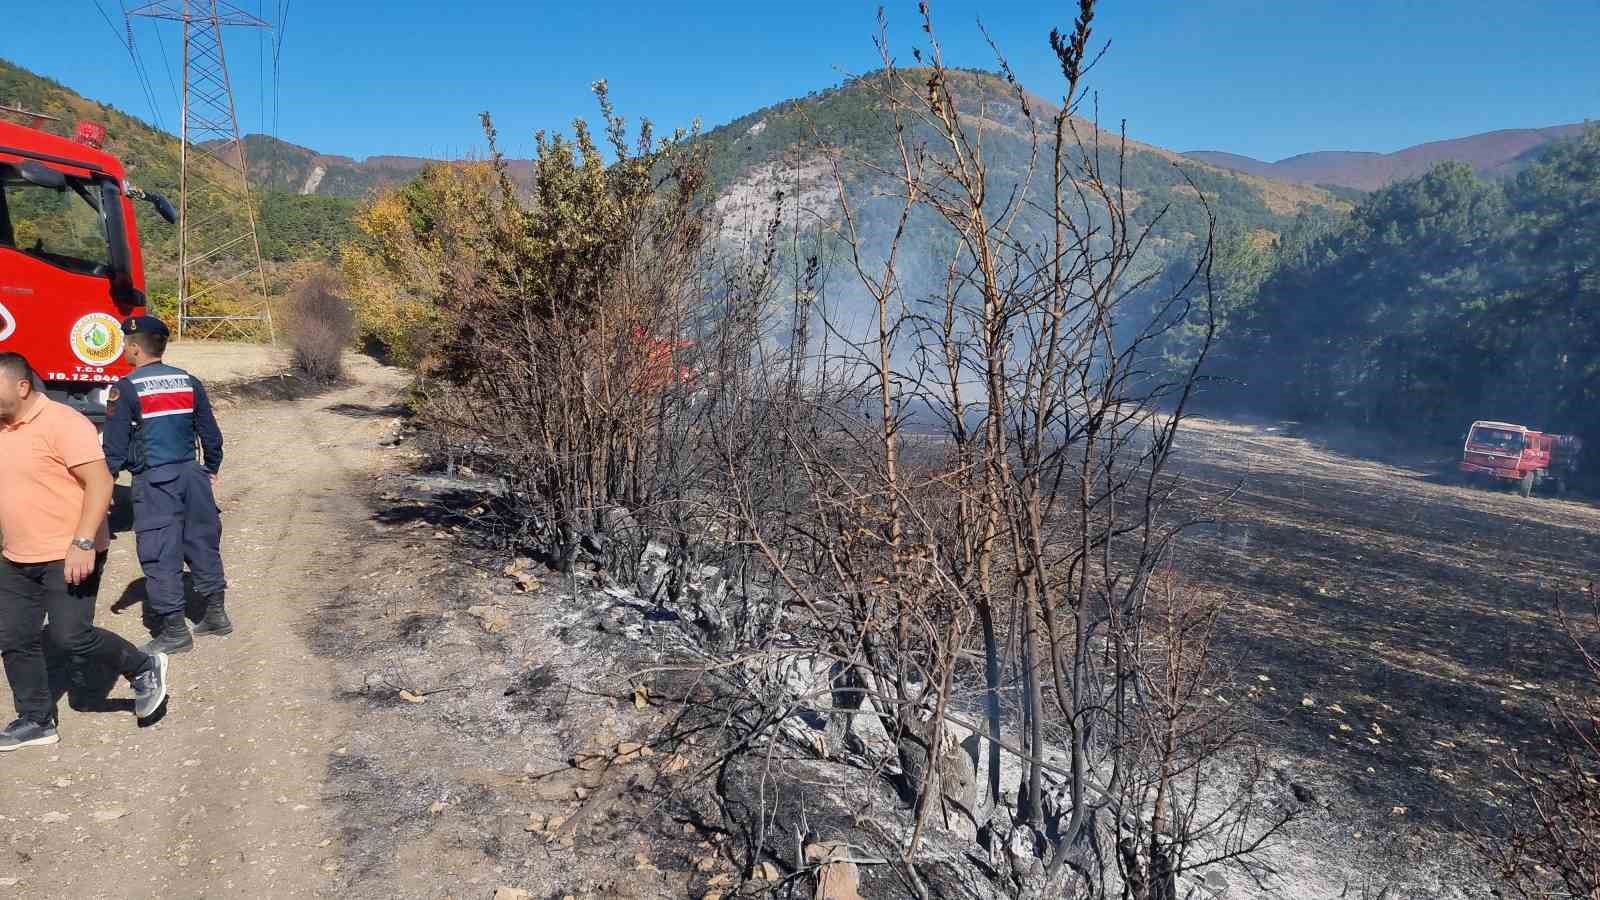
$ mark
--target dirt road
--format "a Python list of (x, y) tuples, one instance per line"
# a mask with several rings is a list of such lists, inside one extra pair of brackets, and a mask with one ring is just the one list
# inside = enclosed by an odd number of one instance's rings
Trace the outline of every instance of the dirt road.
[(208, 385), (218, 385), (266, 375), (283, 370), (288, 364), (289, 352), (286, 348), (258, 343), (188, 340), (171, 344), (166, 355), (167, 360), (202, 377)]
[[(230, 608), (238, 629), (230, 638), (201, 640), (195, 650), (173, 658), (169, 707), (161, 722), (139, 729), (130, 711), (76, 712), (61, 702), (60, 745), (17, 752), (0, 760), (0, 895), (31, 897), (300, 897), (316, 895), (333, 879), (338, 857), (321, 791), (328, 760), (346, 737), (350, 722), (330, 698), (328, 662), (313, 655), (302, 630), (307, 610), (351, 577), (352, 550), (337, 537), (368, 514), (360, 491), (351, 487), (385, 464), (378, 442), (393, 415), (383, 415), (404, 382), (399, 374), (362, 359), (352, 361), (355, 385), (309, 399), (221, 408), (219, 415), (228, 443), (220, 488)], [(123, 532), (114, 540), (96, 621), (140, 643), (145, 639), (137, 603), (114, 615), (108, 607), (141, 589), (131, 533)], [(130, 696), (125, 682), (112, 690), (112, 700)], [(0, 688), (0, 706), (10, 707), (10, 693)]]

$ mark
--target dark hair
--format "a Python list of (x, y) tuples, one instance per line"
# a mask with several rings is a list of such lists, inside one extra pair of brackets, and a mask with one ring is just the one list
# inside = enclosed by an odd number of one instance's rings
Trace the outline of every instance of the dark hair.
[(145, 332), (140, 332), (128, 335), (128, 340), (137, 344), (146, 354), (156, 357), (160, 357), (164, 354), (168, 341), (168, 335)]
[(33, 380), (33, 371), (26, 358), (19, 353), (8, 351), (0, 351), (0, 373), (5, 379), (13, 381)]

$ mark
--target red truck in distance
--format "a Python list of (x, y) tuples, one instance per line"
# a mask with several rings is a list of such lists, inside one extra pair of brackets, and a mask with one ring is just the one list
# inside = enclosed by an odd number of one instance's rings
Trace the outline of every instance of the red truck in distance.
[(1466, 437), (1459, 469), (1470, 480), (1494, 480), (1502, 484), (1514, 484), (1521, 496), (1528, 497), (1536, 488), (1547, 487), (1559, 497), (1576, 473), (1582, 442), (1578, 437), (1533, 431), (1521, 425), (1490, 421), (1478, 421), (1473, 423)]
[(145, 279), (133, 201), (149, 201), (169, 224), (178, 217), (170, 201), (158, 194), (147, 194), (127, 184), (123, 163), (102, 148), (105, 130), (95, 123), (79, 123), (73, 140), (0, 119), (0, 349), (21, 353), (30, 361), (48, 394), (102, 424), (109, 385), (129, 371), (122, 359), (121, 319), (145, 311)]

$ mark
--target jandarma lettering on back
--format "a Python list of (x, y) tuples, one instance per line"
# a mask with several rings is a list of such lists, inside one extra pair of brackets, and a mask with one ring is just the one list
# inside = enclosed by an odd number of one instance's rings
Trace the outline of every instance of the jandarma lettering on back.
[(191, 390), (190, 380), (185, 376), (162, 375), (131, 379), (141, 395), (162, 391)]

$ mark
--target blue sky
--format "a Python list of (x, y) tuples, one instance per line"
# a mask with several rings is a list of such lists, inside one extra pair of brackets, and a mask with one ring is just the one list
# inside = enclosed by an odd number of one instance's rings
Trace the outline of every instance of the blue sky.
[[(278, 135), (330, 153), (460, 156), (480, 147), (476, 113), (494, 112), (507, 153), (529, 155), (534, 129), (563, 130), (574, 116), (593, 114), (588, 83), (605, 76), (624, 115), (647, 115), (662, 125), (719, 124), (759, 107), (838, 82), (841, 73), (874, 69), (874, 3), (631, 2), (592, 4), (482, 0), (474, 4), (416, 0), (290, 0), (283, 37)], [(1105, 0), (1096, 22), (1096, 41), (1111, 40), (1111, 50), (1094, 76), (1106, 121), (1126, 117), (1131, 137), (1179, 150), (1223, 149), (1268, 160), (1317, 149), (1392, 150), (1420, 142), (1508, 127), (1542, 126), (1600, 117), (1600, 3), (1584, 0), (1334, 2), (1281, 0)], [(153, 117), (122, 44), (120, 0), (99, 0), (116, 29), (103, 20), (94, 0), (61, 0), (55, 3), (14, 3), (0, 17), (0, 55), (147, 119)], [(980, 16), (1030, 89), (1053, 96), (1059, 78), (1044, 38), (1051, 26), (1070, 27), (1074, 7), (1068, 3), (931, 1), (948, 63), (989, 68), (993, 58), (974, 25)], [(270, 38), (236, 29), (227, 44), (243, 130), (271, 130)], [(177, 105), (160, 52), (163, 40), (176, 77), (177, 26), (135, 23), (136, 44), (149, 65), (162, 117), (172, 125)], [(888, 3), (891, 42), (904, 62), (919, 39), (915, 2)], [(284, 0), (234, 0), (273, 19)]]

